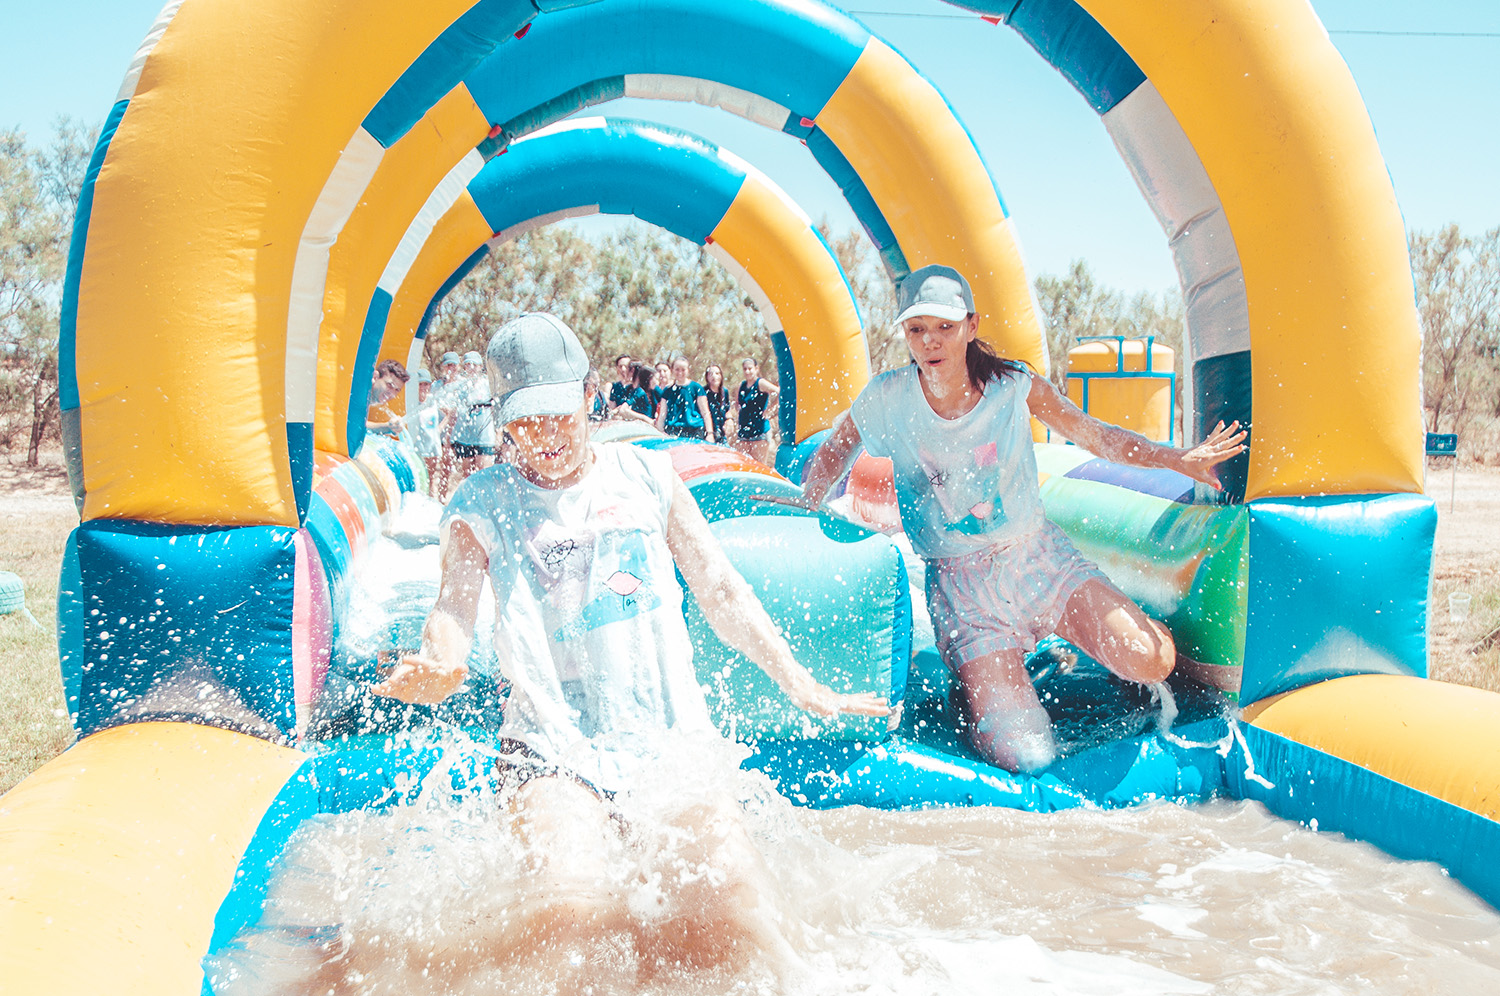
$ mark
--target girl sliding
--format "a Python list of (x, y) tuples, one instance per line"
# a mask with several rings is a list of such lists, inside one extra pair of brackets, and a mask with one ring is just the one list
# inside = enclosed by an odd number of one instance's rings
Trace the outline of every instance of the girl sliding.
[(913, 363), (872, 379), (814, 456), (804, 477), (804, 502), (815, 509), (849, 468), (860, 449), (893, 460), (900, 519), (913, 548), (927, 561), (927, 593), (938, 649), (961, 683), (968, 741), (987, 761), (1012, 771), (1037, 771), (1051, 764), (1057, 752), (1049, 721), (1023, 665), (1039, 639), (1055, 632), (1129, 681), (1159, 683), (1173, 671), (1176, 655), (1171, 634), (1105, 578), (1043, 514), (1030, 426), (1032, 417), (1100, 457), (1123, 464), (1169, 468), (1220, 489), (1217, 465), (1243, 451), (1246, 434), (1237, 424), (1217, 427), (1200, 445), (1186, 450), (1163, 446), (1125, 429), (1092, 418), (1019, 362), (1002, 358), (977, 337), (979, 322), (968, 281), (951, 267), (930, 264), (911, 273), (900, 286), (897, 323), (905, 334)]

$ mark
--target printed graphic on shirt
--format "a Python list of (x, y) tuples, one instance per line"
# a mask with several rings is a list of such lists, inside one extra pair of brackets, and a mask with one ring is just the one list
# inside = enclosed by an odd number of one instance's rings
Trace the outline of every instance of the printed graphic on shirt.
[(933, 452), (919, 447), (918, 456), (927, 493), (940, 508), (946, 531), (975, 536), (988, 534), (1001, 528), (1008, 521), (1000, 493), (1001, 475), (996, 444), (992, 441), (966, 452), (954, 453)]
[[(608, 532), (598, 538), (601, 546), (607, 546), (617, 537), (620, 541), (616, 551), (601, 550), (596, 554), (598, 575), (602, 577), (602, 590), (576, 610), (576, 614), (552, 635), (555, 642), (564, 642), (575, 639), (590, 631), (611, 623), (620, 622), (655, 609), (662, 604), (661, 596), (649, 583), (644, 533), (632, 530), (627, 532)], [(616, 567), (610, 570), (612, 559)]]

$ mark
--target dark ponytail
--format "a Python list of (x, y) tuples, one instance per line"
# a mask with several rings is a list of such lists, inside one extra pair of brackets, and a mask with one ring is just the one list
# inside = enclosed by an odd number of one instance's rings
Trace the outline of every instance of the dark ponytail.
[(1021, 362), (1004, 358), (998, 355), (990, 344), (977, 337), (968, 342), (965, 356), (967, 373), (972, 386), (982, 394), (985, 386), (992, 379), (999, 379), (1007, 373), (1028, 373), (1028, 366)]

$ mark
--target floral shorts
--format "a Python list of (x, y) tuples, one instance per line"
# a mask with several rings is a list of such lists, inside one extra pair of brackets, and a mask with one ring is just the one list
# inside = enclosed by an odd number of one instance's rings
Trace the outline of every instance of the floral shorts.
[(1040, 641), (1056, 631), (1072, 595), (1083, 583), (1094, 578), (1108, 581), (1096, 565), (1082, 556), (1058, 526), (1046, 520), (1039, 530), (961, 557), (932, 559), (928, 563), (926, 592), (938, 649), (952, 669), (979, 657), (1007, 651), (1031, 652)]

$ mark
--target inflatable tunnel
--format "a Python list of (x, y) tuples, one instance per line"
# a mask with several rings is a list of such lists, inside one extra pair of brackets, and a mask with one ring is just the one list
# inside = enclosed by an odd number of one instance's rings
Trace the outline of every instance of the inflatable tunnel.
[[(807, 215), (757, 169), (737, 157), (686, 133), (644, 122), (573, 119), (515, 141), (476, 172), (456, 197), (448, 197), (442, 183), (424, 212), (436, 215), (442, 202), (448, 205), (418, 248), (397, 250), (413, 262), (369, 314), (389, 314), (387, 326), (370, 325), (365, 335), (385, 338), (382, 353), (400, 351), (406, 343), (409, 366), (417, 364), (432, 313), (445, 295), (494, 246), (542, 224), (595, 213), (631, 214), (706, 249), (729, 270), (756, 305), (775, 351), (782, 393), (781, 430), (789, 439), (829, 427), (869, 380), (869, 352), (852, 292), (836, 259)], [(799, 390), (798, 369), (848, 371), (846, 376), (829, 380), (813, 376)], [(689, 202), (679, 197), (683, 189), (696, 192)]]
[[(839, 185), (894, 275), (939, 260), (971, 274), (988, 336), (1005, 353), (1045, 370), (1046, 352), (1009, 216), (976, 146), (941, 93), (865, 26), (817, 0), (179, 0), (165, 8), (134, 61), (89, 164), (69, 259), (59, 336), (65, 450), (81, 519), (63, 564), (58, 625), (67, 693), (80, 742), (9, 793), (0, 812), (0, 976), (23, 992), (205, 992), (202, 958), (253, 920), (269, 869), (288, 836), (310, 814), (390, 800), (420, 755), (362, 754), (367, 762), (303, 749), (353, 573), (403, 493), (422, 489), (422, 464), (396, 443), (361, 439), (366, 383), (378, 358), (410, 357), (433, 299), (491, 239), (583, 209), (628, 211), (706, 243), (750, 289), (787, 355), (777, 359), (794, 389), (782, 418), (804, 440), (847, 404), (870, 374), (845, 281), (803, 213), (733, 155), (650, 124), (564, 120), (616, 96), (699, 101), (802, 141)], [(756, 762), (805, 805), (1009, 805), (1042, 810), (1220, 793), (1264, 800), (1277, 813), (1441, 863), (1490, 902), (1500, 901), (1500, 698), (1423, 680), (1434, 506), (1421, 493), (1419, 341), (1404, 232), (1372, 128), (1346, 66), (1303, 1), (1201, 0), (1170, 15), (1141, 0), (1008, 0), (960, 5), (1010, 25), (1075, 86), (1099, 114), (1165, 230), (1188, 304), (1189, 439), (1229, 417), (1252, 426), (1251, 448), (1223, 505), (1163, 474), (1137, 474), (1073, 449), (1043, 449), (1042, 488), (1048, 513), (1146, 609), (1169, 621), (1185, 651), (1215, 670), (1242, 710), (1228, 719), (1202, 712), (1185, 748), (1146, 733), (1067, 759), (1038, 779), (1015, 778), (922, 737), (912, 726), (795, 731), (777, 708), (738, 733), (762, 738)], [(741, 569), (759, 585), (793, 584), (746, 550), (768, 549), (801, 588), (787, 588), (788, 621), (811, 595), (849, 602), (831, 577), (795, 559), (839, 554), (860, 567), (860, 604), (879, 607), (858, 661), (825, 660), (849, 684), (905, 696), (903, 725), (941, 711), (941, 677), (903, 636), (904, 566), (887, 540), (827, 516), (789, 515), (753, 498), (796, 486), (725, 457), (671, 450)], [(634, 155), (644, 169), (689, 171), (692, 195), (676, 205), (640, 196), (598, 164)], [(808, 631), (849, 625), (803, 610)], [(736, 715), (770, 701), (752, 687)]]

